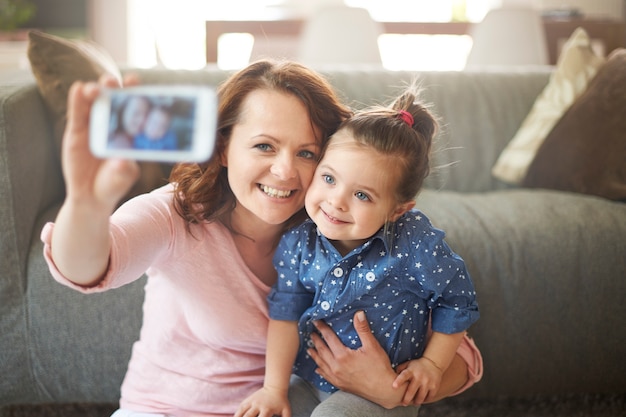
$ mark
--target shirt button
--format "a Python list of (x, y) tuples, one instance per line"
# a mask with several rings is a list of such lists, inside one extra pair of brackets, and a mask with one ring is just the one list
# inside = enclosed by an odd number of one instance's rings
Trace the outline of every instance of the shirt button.
[(338, 278), (342, 276), (343, 274), (343, 270), (339, 267), (338, 267), (333, 270), (333, 275)]
[(366, 273), (365, 277), (367, 281), (371, 282), (375, 281), (376, 277), (374, 273), (370, 271), (371, 272)]
[(324, 301), (322, 302), (321, 303), (321, 308), (326, 311), (330, 309), (330, 303), (328, 301)]

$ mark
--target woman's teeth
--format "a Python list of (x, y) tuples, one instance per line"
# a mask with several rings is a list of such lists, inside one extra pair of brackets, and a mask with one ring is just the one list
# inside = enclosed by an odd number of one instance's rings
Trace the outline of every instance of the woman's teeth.
[(265, 185), (260, 185), (260, 189), (261, 188), (263, 192), (272, 197), (277, 198), (286, 198), (290, 196), (292, 192), (291, 190), (281, 190), (275, 189)]

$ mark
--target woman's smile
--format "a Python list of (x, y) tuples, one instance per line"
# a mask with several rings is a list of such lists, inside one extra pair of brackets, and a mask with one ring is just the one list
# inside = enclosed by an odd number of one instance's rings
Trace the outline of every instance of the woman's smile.
[(270, 186), (262, 184), (258, 184), (259, 188), (267, 195), (274, 198), (284, 199), (290, 197), (294, 191), (295, 190), (283, 190), (275, 188), (274, 188)]

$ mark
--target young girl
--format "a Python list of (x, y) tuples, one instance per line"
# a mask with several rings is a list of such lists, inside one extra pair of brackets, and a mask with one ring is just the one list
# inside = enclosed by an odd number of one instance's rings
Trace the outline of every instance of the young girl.
[[(437, 392), (443, 374), (452, 361), (466, 330), (479, 316), (473, 285), (461, 258), (450, 249), (443, 239), (445, 233), (433, 227), (425, 215), (414, 208), (416, 195), (429, 171), (429, 154), (437, 123), (428, 109), (417, 102), (414, 90), (408, 90), (388, 108), (373, 108), (358, 113), (343, 123), (330, 140), (306, 195), (305, 206), (311, 220), (289, 231), (280, 242), (274, 259), (278, 274), (278, 280), (268, 298), (270, 315), (265, 386), (243, 402), (236, 416), (261, 415), (290, 415), (287, 391), (292, 370), (321, 392), (320, 399), (326, 399), (313, 415), (342, 416), (342, 409), (351, 410), (351, 415), (416, 415), (416, 407), (400, 407), (388, 410), (354, 395), (339, 391), (315, 371), (317, 367), (310, 355), (310, 336), (315, 330), (314, 321), (322, 320), (329, 324), (347, 346), (359, 347), (361, 343), (353, 328), (352, 317), (359, 309), (367, 312), (373, 332), (386, 351), (394, 367), (416, 358), (402, 368), (393, 386), (407, 385), (406, 401), (411, 403), (428, 400)], [(427, 338), (430, 320), (433, 333)]]
[[(95, 83), (77, 83), (71, 88), (62, 160), (67, 196), (54, 224), (47, 224), (42, 233), (45, 255), (55, 280), (86, 294), (124, 286), (146, 274), (143, 324), (122, 383), (119, 416), (232, 416), (243, 399), (258, 389), (263, 383), (268, 315), (266, 298), (277, 277), (271, 261), (279, 239), (288, 228), (302, 222), (305, 190), (309, 187), (323, 144), (349, 114), (324, 78), (307, 68), (292, 62), (258, 61), (235, 73), (219, 87), (218, 140), (215, 157), (203, 164), (178, 164), (172, 172), (170, 184), (115, 208), (138, 176), (137, 163), (125, 160), (98, 160), (88, 151), (89, 111), (100, 89)], [(330, 345), (318, 344), (328, 378), (350, 390), (400, 404), (391, 390), (380, 390), (370, 384), (392, 369), (366, 325), (357, 326), (366, 350), (347, 352), (327, 326), (320, 329)], [(467, 340), (467, 350), (460, 350), (458, 369), (447, 374), (449, 385), (438, 394), (443, 397), (473, 384), (480, 363), (477, 349)], [(297, 383), (291, 397), (295, 416), (309, 416), (316, 403)], [(341, 376), (360, 369), (364, 377), (354, 380)], [(343, 362), (333, 361), (340, 352)]]
[(175, 133), (171, 128), (173, 117), (169, 109), (164, 106), (159, 104), (155, 104), (148, 113), (143, 130), (133, 138), (133, 149), (169, 150), (174, 150), (178, 149), (178, 140)]

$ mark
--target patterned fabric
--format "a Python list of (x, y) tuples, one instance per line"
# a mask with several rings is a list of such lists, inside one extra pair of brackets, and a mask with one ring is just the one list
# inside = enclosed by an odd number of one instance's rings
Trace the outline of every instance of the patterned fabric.
[(366, 243), (342, 257), (329, 240), (319, 234), (314, 223), (309, 221), (287, 233), (280, 242), (274, 260), (278, 273), (278, 281), (268, 296), (270, 317), (274, 319), (299, 321), (300, 349), (294, 367), (295, 373), (312, 382), (323, 391), (331, 392), (337, 389), (314, 372), (316, 366), (306, 352), (313, 329), (312, 320), (323, 320), (331, 326), (345, 345), (357, 349), (361, 344), (352, 324), (352, 317), (357, 310), (365, 311), (375, 336), (388, 353), (393, 366), (420, 356), (424, 349), (430, 319), (434, 331), (451, 334), (464, 331), (479, 318), (474, 287), (463, 260), (448, 247), (444, 240), (444, 232), (433, 227), (425, 215), (417, 210), (412, 210), (404, 215), (386, 231), (382, 229)]
[(168, 131), (163, 137), (156, 140), (148, 138), (144, 133), (137, 135), (134, 139), (133, 147), (136, 149), (165, 150), (178, 150), (178, 140), (175, 133), (172, 131)]

